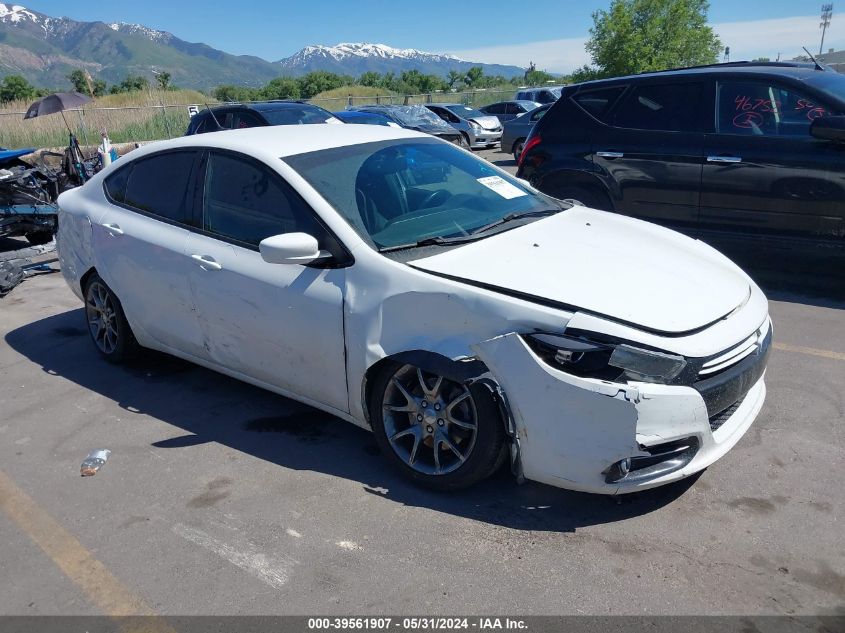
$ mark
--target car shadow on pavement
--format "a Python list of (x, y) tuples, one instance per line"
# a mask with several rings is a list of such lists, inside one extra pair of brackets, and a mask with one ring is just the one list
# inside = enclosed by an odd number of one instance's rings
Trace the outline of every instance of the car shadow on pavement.
[(507, 468), (473, 488), (455, 493), (439, 493), (416, 487), (394, 471), (378, 449), (371, 433), (326, 413), (184, 361), (148, 350), (127, 365), (109, 366), (96, 352), (85, 329), (82, 308), (39, 320), (9, 332), (4, 338), (10, 347), (59, 380), (67, 380), (114, 401), (129, 413), (148, 415), (186, 431), (184, 436), (153, 442), (153, 448), (185, 452), (200, 444), (213, 441), (287, 469), (319, 472), (359, 482), (367, 492), (404, 505), (422, 507), (514, 529), (540, 531), (569, 532), (585, 526), (618, 521), (651, 512), (676, 500), (695, 482), (696, 476), (658, 489), (615, 498), (567, 491), (531, 482), (519, 486)]

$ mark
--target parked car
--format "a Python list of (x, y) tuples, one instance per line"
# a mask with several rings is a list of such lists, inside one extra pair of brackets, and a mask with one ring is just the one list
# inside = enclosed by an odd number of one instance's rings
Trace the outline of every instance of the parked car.
[(548, 87), (521, 89), (517, 92), (514, 98), (516, 100), (524, 100), (533, 101), (542, 104), (549, 104), (553, 103), (559, 99), (564, 86), (546, 86)]
[(521, 154), (526, 140), (534, 125), (548, 110), (552, 106), (548, 105), (544, 105), (516, 118), (506, 122), (503, 126), (503, 132), (500, 147), (501, 151), (507, 153), (512, 153), (515, 160), (519, 160)]
[(493, 147), (500, 141), (502, 130), (501, 122), (494, 116), (486, 115), (468, 106), (460, 104), (427, 104), (427, 108), (446, 122), (460, 131), (470, 148), (478, 148)]
[(590, 82), (566, 88), (561, 98), (533, 128), (520, 161), (519, 175), (553, 196), (577, 199), (590, 206), (675, 226), (693, 233), (713, 231), (824, 240), (845, 245), (845, 76), (806, 64), (731, 63)]
[(205, 109), (192, 117), (185, 135), (190, 135), (224, 130), (266, 126), (328, 123), (342, 123), (331, 112), (309, 103), (298, 101), (273, 101), (269, 102), (244, 104), (233, 104)]
[[(737, 266), (705, 244), (651, 224), (557, 201), (454, 145), (417, 132), (379, 126), (319, 125), (249, 129), (153, 143), (135, 150), (79, 188), (61, 194), (58, 245), (62, 274), (83, 303), (86, 327), (102, 358), (119, 363), (138, 345), (165, 352), (306, 403), (372, 431), (386, 459), (415, 481), (448, 490), (482, 480), (507, 459), (526, 478), (565, 488), (614, 494), (656, 486), (691, 475), (719, 459), (743, 436), (759, 412), (765, 395), (764, 374), (772, 337), (766, 296)], [(419, 180), (419, 163), (441, 164), (439, 181)]]
[(353, 107), (346, 110), (350, 112), (354, 111), (380, 114), (402, 128), (426, 133), (446, 141), (463, 146), (467, 146), (462, 135), (452, 127), (421, 105), (402, 106), (398, 105), (366, 105)]
[(532, 101), (503, 101), (479, 108), (479, 111), (485, 114), (497, 117), (502, 124), (515, 118), (522, 114), (534, 110), (542, 104)]
[(349, 110), (334, 112), (333, 115), (344, 123), (355, 124), (363, 124), (402, 127), (382, 114), (375, 112), (369, 112)]

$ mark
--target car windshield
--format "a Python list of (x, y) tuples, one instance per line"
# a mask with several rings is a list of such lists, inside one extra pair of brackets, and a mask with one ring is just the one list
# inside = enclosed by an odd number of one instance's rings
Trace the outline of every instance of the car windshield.
[(262, 110), (261, 113), (267, 120), (270, 125), (318, 124), (322, 123), (339, 121), (332, 114), (324, 110), (303, 104), (303, 105), (294, 105), (272, 110)]
[(477, 110), (467, 106), (461, 105), (455, 105), (453, 106), (446, 106), (446, 108), (452, 112), (460, 117), (467, 119), (488, 116), (483, 113)]
[(506, 223), (517, 216), (555, 213), (565, 208), (552, 199), (533, 191), (514, 178), (451, 144), (433, 138), (383, 141), (322, 150), (282, 158), (319, 192), (363, 238), (379, 249), (393, 248), (431, 239), (479, 239), (488, 234), (484, 227)]

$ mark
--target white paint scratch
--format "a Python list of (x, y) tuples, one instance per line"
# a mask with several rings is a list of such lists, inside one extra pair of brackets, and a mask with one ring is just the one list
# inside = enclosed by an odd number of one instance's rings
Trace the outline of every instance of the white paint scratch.
[(173, 532), (191, 542), (213, 552), (230, 563), (246, 571), (272, 587), (280, 589), (285, 585), (288, 579), (291, 560), (269, 559), (252, 545), (247, 544), (239, 550), (228, 544), (218, 540), (201, 530), (178, 523), (171, 528)]
[(351, 541), (344, 541), (346, 540), (335, 543), (338, 547), (348, 550), (352, 551), (364, 549), (359, 545)]
[(290, 528), (288, 528), (287, 530), (286, 528), (286, 533), (291, 536), (296, 538), (300, 538), (303, 536), (298, 532)]

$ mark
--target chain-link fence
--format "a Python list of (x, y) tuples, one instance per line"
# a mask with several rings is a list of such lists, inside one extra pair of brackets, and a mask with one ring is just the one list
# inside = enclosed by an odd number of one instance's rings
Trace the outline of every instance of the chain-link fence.
[[(0, 111), (0, 147), (21, 147), (54, 148), (66, 145), (68, 132), (65, 120), (84, 145), (99, 143), (99, 131), (105, 129), (114, 143), (149, 141), (176, 137), (184, 134), (189, 122), (191, 108), (200, 110), (220, 103), (180, 104), (167, 104), (162, 102), (156, 105), (101, 107), (90, 105), (82, 108), (65, 111), (64, 116), (54, 115), (23, 120), (24, 111)], [(340, 111), (352, 106), (376, 104), (409, 105), (431, 103), (460, 103), (477, 108), (499, 101), (512, 99), (516, 91), (500, 91), (477, 90), (464, 92), (441, 92), (413, 95), (400, 95), (392, 94), (365, 96), (353, 96), (307, 100), (330, 111)]]

